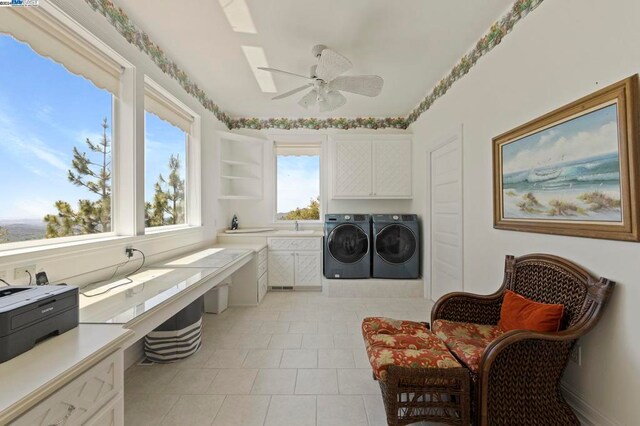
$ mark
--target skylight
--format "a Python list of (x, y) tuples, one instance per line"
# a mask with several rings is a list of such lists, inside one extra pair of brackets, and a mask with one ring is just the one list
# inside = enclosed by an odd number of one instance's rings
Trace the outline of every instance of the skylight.
[(273, 78), (269, 72), (258, 69), (258, 67), (269, 67), (263, 47), (251, 46), (241, 46), (256, 80), (262, 92), (269, 93), (273, 93), (277, 92)]
[(253, 21), (248, 7), (245, 0), (218, 0), (220, 5), (223, 10), (230, 25), (235, 32), (255, 34), (258, 32), (257, 31)]

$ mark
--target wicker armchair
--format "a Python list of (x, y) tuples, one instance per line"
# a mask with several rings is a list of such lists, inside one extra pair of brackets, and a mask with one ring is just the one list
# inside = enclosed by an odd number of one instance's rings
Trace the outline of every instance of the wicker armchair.
[(565, 316), (561, 331), (548, 333), (514, 330), (503, 334), (488, 345), (482, 355), (477, 374), (472, 373), (472, 405), (474, 424), (485, 425), (579, 425), (579, 421), (562, 396), (560, 390), (560, 381), (569, 359), (570, 353), (576, 341), (596, 324), (613, 290), (615, 283), (605, 278), (597, 278), (584, 269), (565, 259), (547, 254), (532, 254), (516, 258), (512, 256), (506, 256), (504, 280), (500, 289), (492, 295), (484, 296), (467, 293), (451, 293), (438, 300), (432, 309), (431, 318), (432, 322), (439, 319), (461, 322), (497, 325), (504, 293), (508, 289), (539, 302), (565, 305)]

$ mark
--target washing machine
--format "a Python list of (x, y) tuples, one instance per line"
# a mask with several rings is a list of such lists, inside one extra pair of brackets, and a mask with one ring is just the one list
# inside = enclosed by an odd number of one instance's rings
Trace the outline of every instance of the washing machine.
[(364, 214), (326, 214), (325, 218), (324, 231), (324, 277), (331, 279), (346, 279), (369, 278), (371, 273), (371, 258), (370, 254), (371, 240), (371, 216)]
[(420, 270), (420, 233), (417, 215), (411, 214), (373, 214), (372, 219), (373, 253), (372, 260), (373, 266), (371, 275), (375, 278), (400, 279), (412, 279), (419, 278)]

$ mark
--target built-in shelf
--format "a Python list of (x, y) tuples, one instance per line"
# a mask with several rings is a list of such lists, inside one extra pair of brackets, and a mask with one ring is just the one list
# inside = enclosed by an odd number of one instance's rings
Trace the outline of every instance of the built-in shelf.
[(220, 193), (218, 198), (230, 200), (254, 200), (263, 198), (263, 148), (266, 141), (261, 139), (228, 132), (218, 132), (219, 138), (219, 156), (220, 160), (219, 167)]

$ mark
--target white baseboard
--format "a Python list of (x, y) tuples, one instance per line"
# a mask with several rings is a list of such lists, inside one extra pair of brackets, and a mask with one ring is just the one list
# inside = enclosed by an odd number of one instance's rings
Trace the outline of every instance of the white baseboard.
[(568, 403), (573, 409), (581, 423), (586, 426), (622, 426), (621, 424), (609, 418), (593, 407), (581, 398), (575, 391), (565, 384), (561, 385), (563, 395)]

